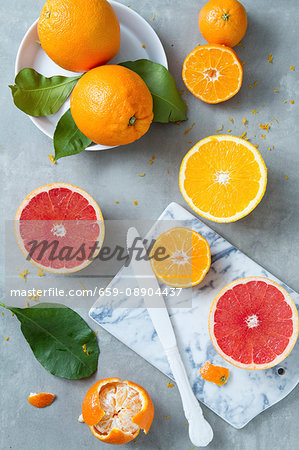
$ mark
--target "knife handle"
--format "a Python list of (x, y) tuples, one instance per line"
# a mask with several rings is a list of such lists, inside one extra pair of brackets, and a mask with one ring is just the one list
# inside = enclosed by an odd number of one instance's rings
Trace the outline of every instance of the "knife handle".
[(189, 423), (189, 436), (192, 443), (198, 447), (203, 447), (208, 445), (213, 438), (213, 432), (211, 427), (204, 417), (200, 405), (193, 392), (182, 360), (177, 346), (166, 349), (165, 350), (166, 355), (180, 394), (186, 419)]

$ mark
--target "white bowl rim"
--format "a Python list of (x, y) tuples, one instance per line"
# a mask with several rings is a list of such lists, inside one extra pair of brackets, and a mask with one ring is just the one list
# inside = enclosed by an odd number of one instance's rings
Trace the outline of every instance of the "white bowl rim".
[[(137, 17), (139, 21), (143, 22), (145, 28), (148, 32), (152, 34), (153, 38), (160, 44), (160, 55), (159, 53), (160, 64), (168, 68), (168, 63), (165, 51), (161, 41), (155, 31), (147, 21), (139, 14), (135, 11), (129, 7), (113, 0), (108, 0), (111, 5), (126, 11), (128, 13)], [(26, 32), (20, 44), (17, 54), (15, 64), (15, 77), (20, 70), (21, 64), (21, 58), (24, 50), (25, 42), (28, 36), (37, 25), (39, 19), (36, 19)], [(36, 127), (46, 135), (52, 139), (54, 139), (50, 132), (42, 127), (38, 121), (36, 117), (28, 115), (29, 117)], [(120, 146), (106, 146), (95, 144), (91, 145), (84, 150), (91, 151), (105, 150), (107, 149), (119, 147)]]

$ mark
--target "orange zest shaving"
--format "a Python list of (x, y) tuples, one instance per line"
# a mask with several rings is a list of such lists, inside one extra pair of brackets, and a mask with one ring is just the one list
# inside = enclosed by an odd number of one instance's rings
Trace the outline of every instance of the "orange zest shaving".
[(202, 377), (205, 381), (209, 381), (221, 386), (227, 382), (229, 375), (229, 369), (224, 367), (218, 366), (216, 366), (212, 364), (208, 361), (200, 368), (200, 373)]
[(295, 103), (294, 100), (291, 100), (290, 103), (293, 104)]
[(144, 177), (145, 175), (145, 173), (141, 173), (143, 174), (138, 174), (138, 177)]
[(247, 131), (243, 132), (241, 136), (239, 137), (243, 139), (246, 137), (247, 132), (245, 132)]
[(263, 134), (261, 134), (261, 137), (264, 139), (267, 137)]
[(85, 354), (89, 356), (91, 354), (87, 351), (87, 347), (85, 343), (84, 345), (82, 345), (83, 350)]
[(167, 388), (171, 388), (175, 386), (174, 385), (171, 381), (168, 381)]
[(119, 201), (117, 200), (114, 202), (117, 204), (119, 204)]
[(9, 341), (10, 337), (6, 337), (5, 340), (5, 341)]
[(290, 68), (293, 72), (295, 69), (295, 68), (292, 64), (292, 66), (290, 66)]
[(248, 122), (246, 118), (243, 118), (242, 122), (244, 126), (248, 126), (247, 125)]
[(272, 53), (270, 53), (268, 57), (268, 63), (272, 63), (273, 59)]
[(40, 393), (38, 394), (30, 394), (28, 398), (28, 402), (33, 406), (37, 408), (43, 408), (48, 406), (51, 405), (55, 398), (55, 396), (54, 394), (46, 393)]
[(222, 123), (221, 128), (217, 129), (216, 132), (219, 132), (223, 130), (223, 125)]
[(22, 279), (23, 277), (23, 279), (26, 283), (26, 278), (27, 276), (30, 272), (26, 269), (24, 269), (23, 272), (18, 274)]
[(152, 19), (151, 19), (153, 22), (156, 16), (156, 14), (154, 12)]
[(138, 204), (139, 203), (135, 200), (134, 199), (133, 204), (137, 206)]
[(271, 118), (278, 124), (279, 123), (277, 119), (273, 117)]
[(46, 276), (45, 275), (45, 274), (41, 268), (38, 268), (38, 274), (36, 274), (40, 277)]
[(233, 125), (234, 121), (233, 120), (230, 116), (229, 120)]
[(194, 121), (188, 129), (184, 131), (184, 135), (187, 135), (193, 127), (195, 124), (195, 123)]
[(48, 155), (48, 156), (52, 164), (56, 164), (56, 160), (55, 162), (53, 155), (49, 154)]
[(142, 48), (145, 49), (146, 49), (146, 47), (143, 43)]
[(249, 88), (254, 88), (258, 83), (258, 81), (255, 82), (251, 85), (249, 85)]
[(267, 130), (268, 133), (271, 125), (271, 123), (266, 123), (268, 124), (263, 125), (265, 124), (259, 124), (259, 127), (264, 130)]
[(256, 110), (252, 110), (251, 113), (253, 114), (257, 114), (259, 112)]
[(231, 132), (232, 130), (233, 129), (228, 129), (227, 132)]

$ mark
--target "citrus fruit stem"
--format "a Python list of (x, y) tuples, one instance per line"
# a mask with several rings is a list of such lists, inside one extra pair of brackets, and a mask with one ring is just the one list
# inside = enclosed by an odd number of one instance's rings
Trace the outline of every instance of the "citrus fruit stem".
[(136, 117), (134, 116), (132, 116), (129, 120), (129, 126), (133, 126), (134, 125), (136, 121)]
[(224, 13), (222, 16), (222, 18), (224, 21), (228, 21), (229, 15), (228, 13)]

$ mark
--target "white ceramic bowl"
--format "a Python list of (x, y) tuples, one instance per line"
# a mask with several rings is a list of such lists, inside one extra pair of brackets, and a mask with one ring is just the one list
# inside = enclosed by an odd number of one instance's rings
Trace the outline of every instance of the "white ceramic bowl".
[[(109, 64), (116, 64), (123, 61), (135, 60), (143, 58), (148, 59), (168, 67), (166, 55), (161, 42), (157, 35), (150, 25), (138, 14), (130, 8), (114, 1), (110, 1), (117, 15), (120, 24), (121, 34), (121, 47), (116, 57), (109, 61)], [(78, 74), (63, 69), (54, 63), (45, 53), (38, 42), (37, 23), (37, 19), (29, 29), (25, 35), (20, 45), (17, 55), (15, 66), (16, 75), (21, 69), (29, 67), (48, 77), (55, 75), (73, 76)], [(52, 138), (57, 123), (60, 118), (69, 108), (69, 98), (58, 112), (49, 116), (39, 117), (35, 117), (29, 116), (32, 121), (43, 133)], [(85, 150), (105, 150), (113, 147), (93, 144)]]

